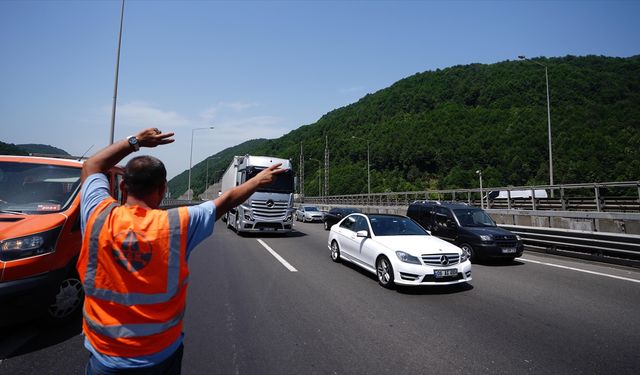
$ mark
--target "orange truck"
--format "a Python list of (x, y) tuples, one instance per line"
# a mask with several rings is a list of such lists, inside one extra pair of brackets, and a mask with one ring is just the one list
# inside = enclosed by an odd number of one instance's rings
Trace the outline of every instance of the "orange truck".
[[(28, 317), (42, 316), (50, 323), (62, 323), (81, 313), (84, 297), (84, 292), (75, 268), (82, 241), (80, 223), (80, 178), (82, 161), (61, 158), (29, 156), (0, 156), (0, 323), (5, 324)], [(112, 195), (123, 203), (124, 197), (119, 187), (123, 173), (121, 168), (115, 167), (108, 172)]]

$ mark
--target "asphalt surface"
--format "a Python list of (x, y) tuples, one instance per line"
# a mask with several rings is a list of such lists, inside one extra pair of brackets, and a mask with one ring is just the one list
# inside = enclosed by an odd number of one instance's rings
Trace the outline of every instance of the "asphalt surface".
[[(473, 282), (457, 286), (384, 289), (378, 285), (375, 276), (348, 264), (335, 264), (330, 259), (326, 242), (328, 234), (319, 223), (296, 223), (297, 231), (285, 236), (238, 236), (219, 222), (215, 234), (199, 246), (190, 258), (191, 273), (185, 330), (184, 374), (600, 374), (604, 373), (637, 374), (640, 363), (640, 270), (569, 259), (528, 252), (513, 264), (487, 263), (473, 265)], [(35, 322), (27, 322), (0, 330), (0, 374), (82, 374), (87, 356), (78, 321), (61, 328), (44, 328)]]

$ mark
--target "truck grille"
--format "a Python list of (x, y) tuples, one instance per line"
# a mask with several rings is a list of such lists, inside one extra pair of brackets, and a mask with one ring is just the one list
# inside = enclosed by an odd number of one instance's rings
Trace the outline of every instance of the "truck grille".
[[(256, 220), (284, 220), (286, 217), (288, 209), (288, 203), (284, 202), (264, 201), (254, 200), (251, 202), (251, 206), (253, 213), (253, 215)], [(267, 202), (272, 203), (271, 207), (267, 206)]]
[(424, 264), (432, 266), (441, 266), (439, 267), (454, 265), (458, 264), (460, 261), (460, 255), (455, 253), (447, 253), (443, 254), (424, 254), (420, 256)]

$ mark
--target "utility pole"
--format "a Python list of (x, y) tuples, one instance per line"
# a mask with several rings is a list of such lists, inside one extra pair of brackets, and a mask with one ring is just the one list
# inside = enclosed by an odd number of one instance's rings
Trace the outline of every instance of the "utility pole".
[(304, 157), (303, 148), (303, 144), (301, 141), (300, 146), (300, 173), (299, 171), (300, 185), (299, 192), (301, 199), (304, 199)]
[(329, 194), (329, 157), (328, 140), (328, 136), (325, 136), (325, 169), (324, 190), (324, 197), (328, 196)]

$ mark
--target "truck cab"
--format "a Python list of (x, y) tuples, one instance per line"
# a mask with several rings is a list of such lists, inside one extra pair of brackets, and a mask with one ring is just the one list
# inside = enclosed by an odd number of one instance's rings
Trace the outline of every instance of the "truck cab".
[(293, 207), (294, 177), (290, 160), (266, 156), (258, 156), (247, 155), (243, 156), (235, 156), (222, 179), (222, 193), (251, 179), (264, 169), (278, 163), (282, 163), (281, 167), (287, 171), (278, 175), (274, 183), (262, 187), (240, 205), (230, 210), (225, 216), (228, 227), (235, 229), (237, 233), (246, 232), (262, 232), (269, 231), (288, 232), (292, 230), (293, 220)]

